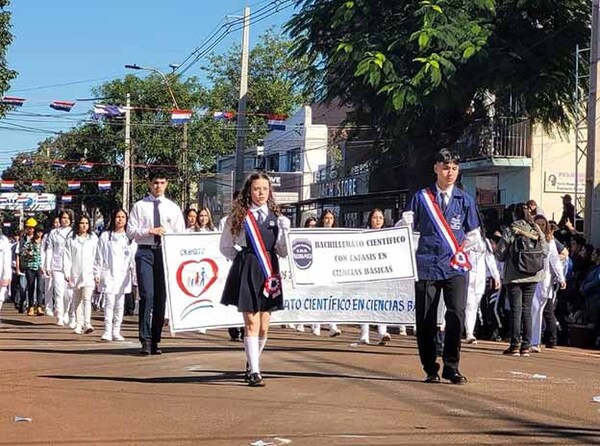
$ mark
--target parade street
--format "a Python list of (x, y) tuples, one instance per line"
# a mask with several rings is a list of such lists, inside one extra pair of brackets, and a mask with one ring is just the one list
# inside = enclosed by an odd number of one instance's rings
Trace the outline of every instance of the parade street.
[[(126, 318), (124, 343), (100, 343), (98, 330), (90, 335), (76, 336), (47, 317), (26, 317), (7, 307), (0, 325), (0, 390), (3, 402), (0, 408), (0, 445), (184, 444), (195, 445), (292, 445), (535, 444), (600, 444), (600, 403), (593, 400), (600, 395), (598, 352), (563, 347), (524, 358), (505, 357), (501, 353), (506, 344), (489, 342), (463, 347), (461, 370), (469, 379), (468, 385), (424, 384), (414, 337), (393, 335), (389, 345), (357, 345), (358, 326), (342, 326), (343, 335), (333, 338), (274, 327), (264, 358), (263, 375), (267, 387), (251, 388), (243, 382), (244, 355), (242, 342), (230, 342), (226, 330), (216, 330), (203, 334), (182, 334), (174, 338), (164, 336), (162, 356), (139, 357), (136, 318)], [(100, 314), (95, 312), (94, 325), (100, 326)]]

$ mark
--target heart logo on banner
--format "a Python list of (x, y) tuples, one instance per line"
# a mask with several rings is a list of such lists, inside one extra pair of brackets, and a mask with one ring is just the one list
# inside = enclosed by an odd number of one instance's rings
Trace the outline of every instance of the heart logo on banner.
[(177, 270), (176, 279), (179, 287), (188, 297), (196, 298), (205, 293), (214, 283), (217, 279), (218, 275), (218, 266), (211, 258), (205, 258), (200, 260), (189, 260), (182, 263)]

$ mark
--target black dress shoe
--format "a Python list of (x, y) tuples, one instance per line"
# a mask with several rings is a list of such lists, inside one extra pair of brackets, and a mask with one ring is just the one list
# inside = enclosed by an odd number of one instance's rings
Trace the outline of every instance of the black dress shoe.
[(261, 387), (265, 386), (265, 384), (260, 374), (258, 373), (250, 373), (248, 381), (248, 385), (252, 387)]
[(446, 369), (448, 370), (444, 370), (442, 374), (442, 378), (449, 380), (452, 384), (466, 384), (468, 381), (466, 377), (461, 374), (458, 370), (450, 370)]
[(246, 363), (246, 366), (244, 374), (244, 381), (247, 383), (249, 383), (251, 371), (248, 363)]
[(143, 342), (142, 345), (142, 347), (139, 353), (139, 354), (143, 356), (147, 356), (150, 355), (151, 351), (151, 347), (149, 342)]
[(151, 344), (150, 353), (152, 355), (162, 355), (162, 351), (158, 348), (158, 344), (153, 344), (155, 343)]
[(428, 374), (425, 379), (424, 382), (427, 383), (440, 383), (440, 377), (438, 373), (434, 373), (432, 374)]

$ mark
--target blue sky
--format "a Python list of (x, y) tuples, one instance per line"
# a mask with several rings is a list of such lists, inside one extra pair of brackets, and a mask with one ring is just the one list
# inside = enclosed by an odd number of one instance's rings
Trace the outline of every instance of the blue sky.
[[(169, 64), (181, 62), (214, 31), (224, 24), (228, 15), (241, 16), (245, 5), (250, 6), (251, 13), (263, 10), (262, 19), (251, 25), (250, 42), (252, 46), (260, 34), (270, 27), (283, 25), (293, 13), (290, 0), (220, 0), (179, 0), (175, 2), (151, 0), (105, 0), (98, 2), (79, 0), (13, 0), (7, 9), (12, 13), (11, 21), (14, 38), (8, 52), (9, 67), (19, 72), (6, 95), (27, 98), (25, 105), (16, 112), (12, 112), (0, 122), (0, 166), (5, 167), (17, 153), (34, 150), (38, 142), (53, 135), (49, 131), (65, 131), (78, 122), (91, 107), (91, 103), (80, 102), (68, 113), (54, 111), (47, 105), (54, 100), (72, 100), (91, 97), (90, 88), (134, 72), (125, 69), (124, 65), (133, 63), (156, 68), (166, 73), (170, 71)], [(226, 36), (212, 51), (222, 53), (233, 44), (241, 42), (241, 29)], [(186, 75), (199, 75), (202, 60), (188, 71)], [(15, 126), (27, 126), (36, 130), (30, 131)], [(274, 7), (274, 3), (280, 3), (279, 12)], [(30, 116), (34, 113), (51, 116)]]

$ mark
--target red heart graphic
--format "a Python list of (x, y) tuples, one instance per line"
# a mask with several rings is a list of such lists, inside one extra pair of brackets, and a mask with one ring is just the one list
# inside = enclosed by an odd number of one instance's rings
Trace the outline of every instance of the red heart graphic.
[[(205, 258), (200, 260), (189, 260), (182, 263), (177, 270), (177, 282), (180, 289), (189, 297), (196, 298), (200, 296), (210, 288), (217, 279), (218, 275), (218, 266), (211, 258)], [(199, 265), (203, 263), (210, 265), (212, 272), (212, 276), (209, 280), (202, 284), (199, 279), (205, 280), (198, 271), (192, 276), (183, 277), (184, 271), (187, 266), (195, 264)]]

